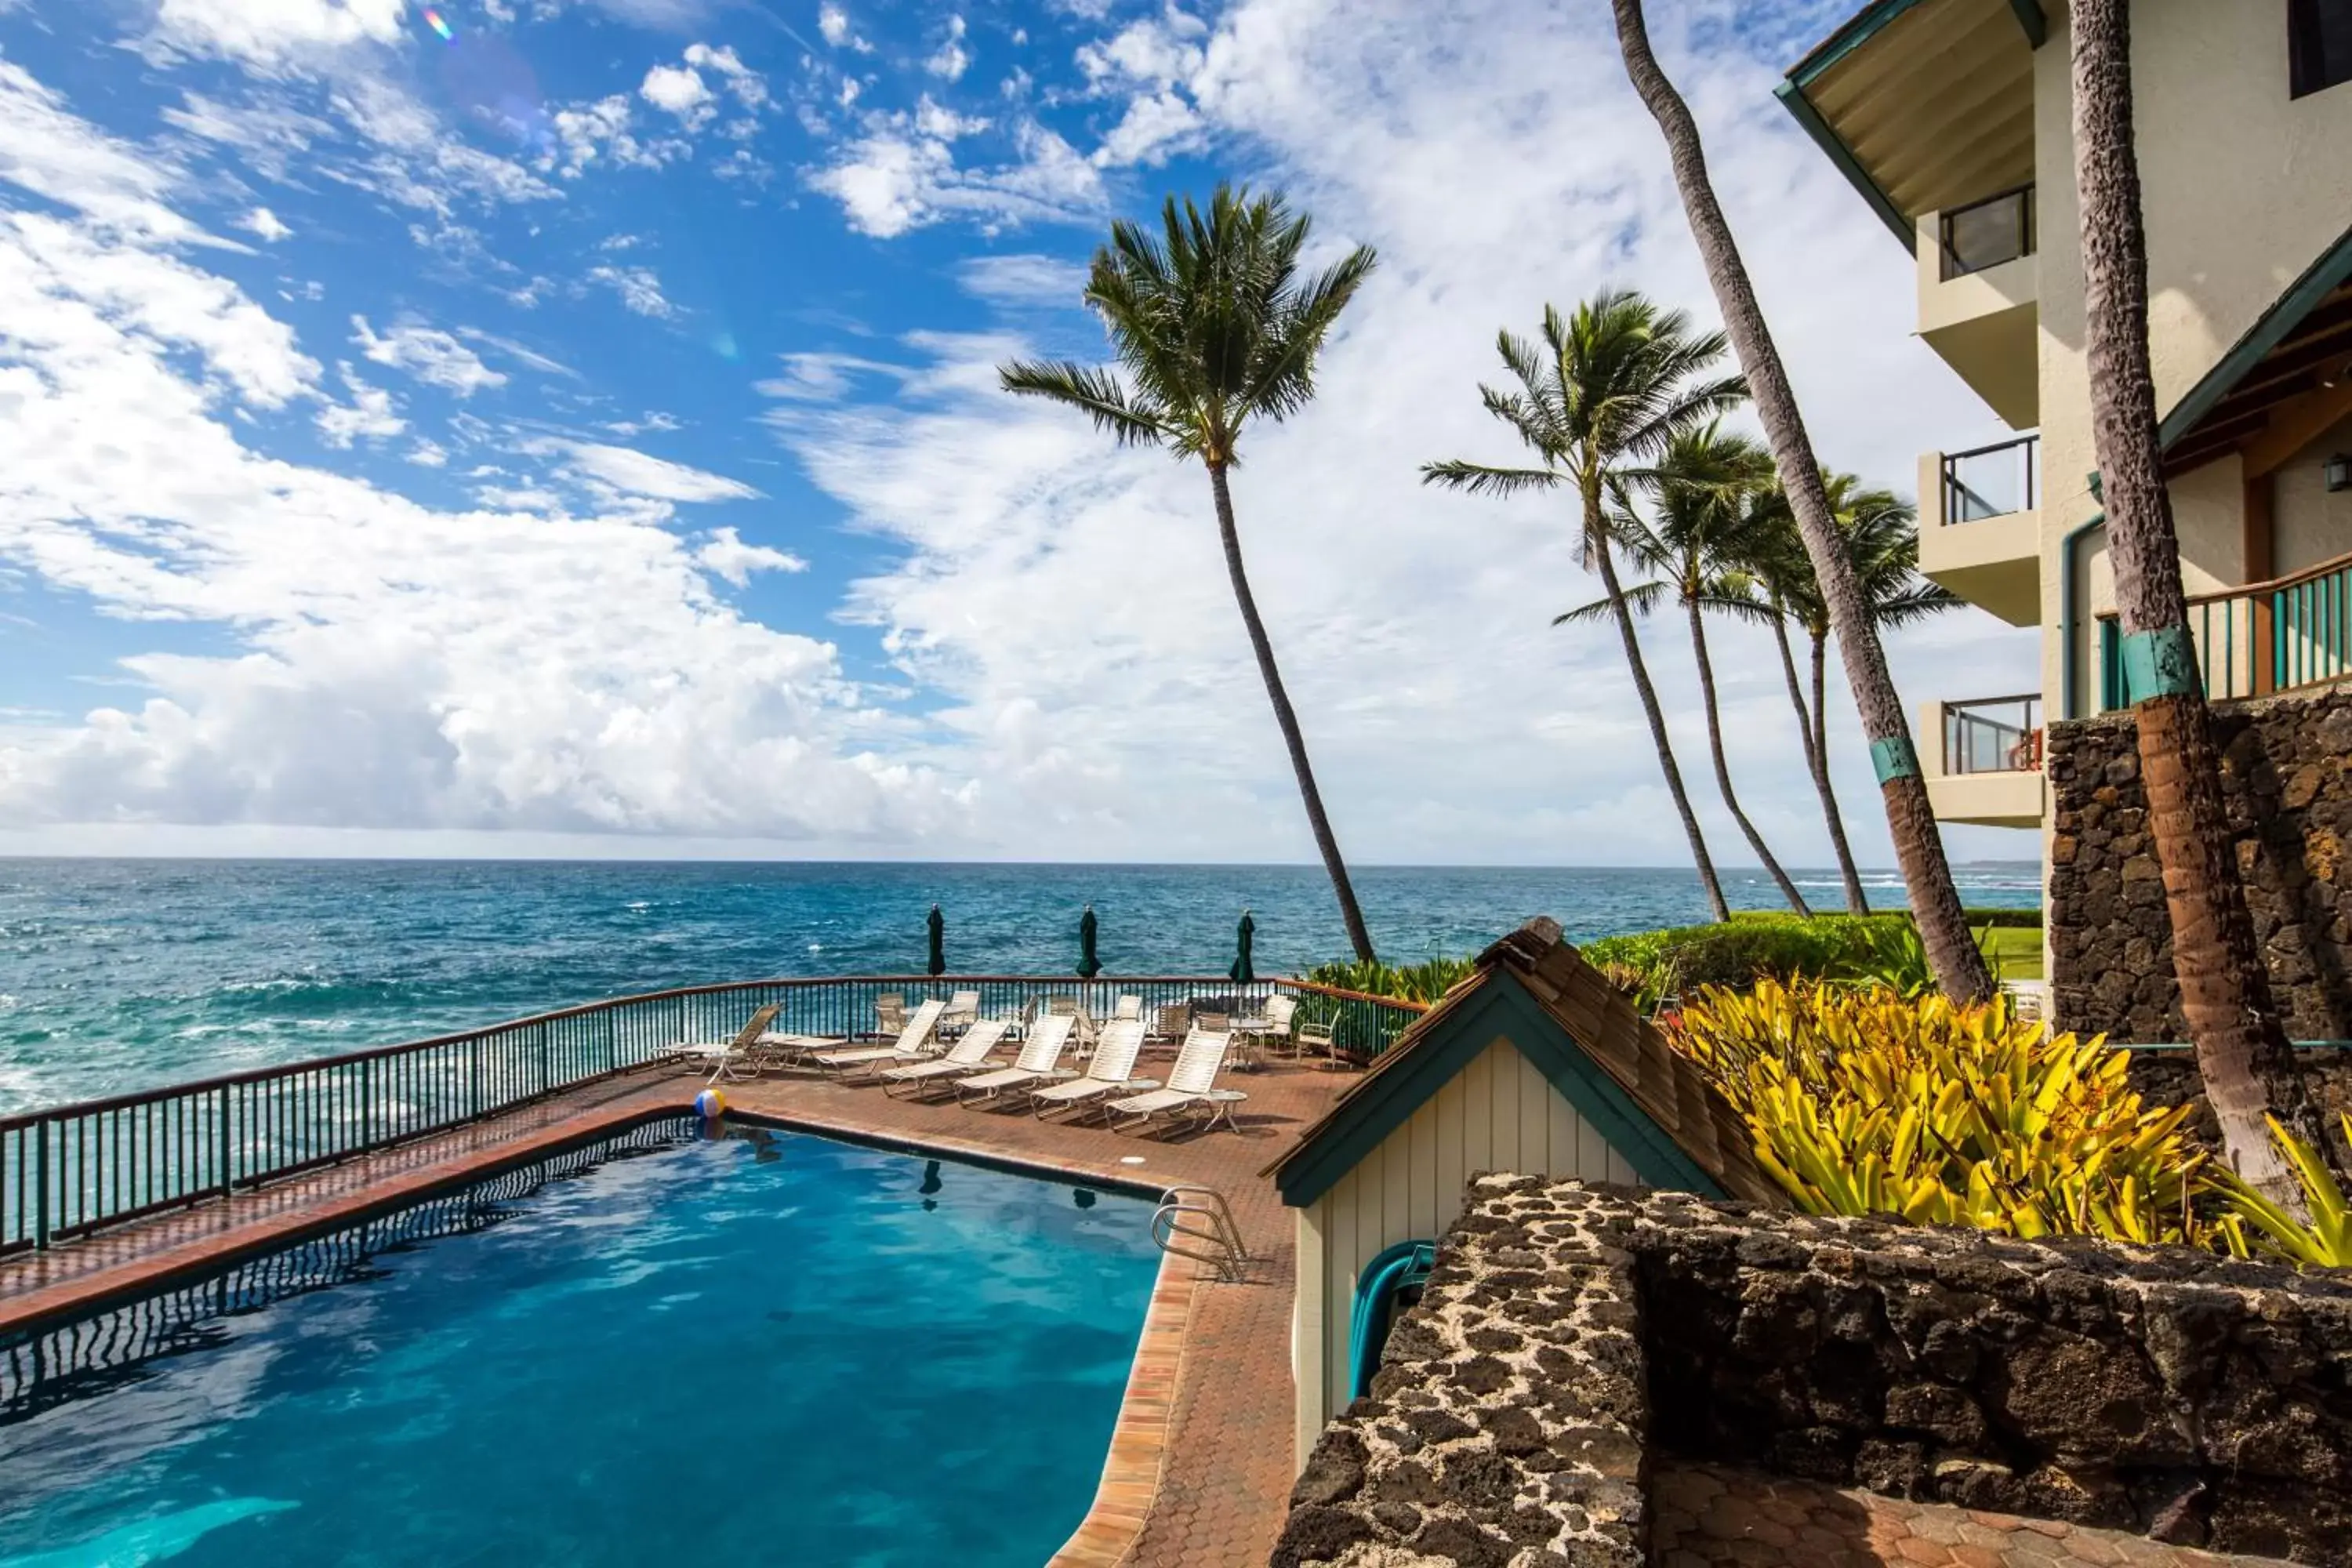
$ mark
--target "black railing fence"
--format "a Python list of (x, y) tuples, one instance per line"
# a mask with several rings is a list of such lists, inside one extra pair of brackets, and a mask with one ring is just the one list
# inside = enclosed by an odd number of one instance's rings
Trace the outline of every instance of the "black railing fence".
[(705, 985), (614, 999), (452, 1035), (0, 1118), (0, 1256), (54, 1244), (476, 1121), (594, 1080), (649, 1066), (677, 1041), (730, 1039), (761, 1006), (778, 1005), (777, 1029), (814, 1035), (863, 1037), (875, 1031), (877, 1001), (896, 993), (908, 1005), (976, 990), (981, 1016), (1010, 1016), (1066, 996), (1099, 1019), (1110, 1016), (1119, 996), (1139, 996), (1147, 1016), (1160, 1005), (1194, 1003), (1253, 1011), (1278, 991), (1301, 994), (1302, 1015), (1330, 1022), (1340, 1052), (1365, 1060), (1383, 1051), (1423, 1006), (1277, 979), (1238, 984), (1223, 977), (1055, 978), (953, 975), (773, 980)]
[(205, 1346), (218, 1338), (220, 1321), (313, 1291), (370, 1277), (382, 1256), (432, 1239), (482, 1231), (518, 1212), (517, 1204), (547, 1185), (609, 1162), (675, 1145), (697, 1135), (691, 1119), (667, 1118), (499, 1173), (466, 1188), (236, 1264), (213, 1278), (169, 1289), (62, 1325), (0, 1337), (0, 1426), (20, 1420), (61, 1403), (139, 1376), (149, 1363)]

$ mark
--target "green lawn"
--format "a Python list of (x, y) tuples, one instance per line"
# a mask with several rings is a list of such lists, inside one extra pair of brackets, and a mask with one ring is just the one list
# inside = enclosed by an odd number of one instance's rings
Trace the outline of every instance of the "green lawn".
[(1998, 927), (1976, 933), (1998, 980), (2038, 980), (2043, 978), (2042, 952), (2043, 932), (2040, 927)]

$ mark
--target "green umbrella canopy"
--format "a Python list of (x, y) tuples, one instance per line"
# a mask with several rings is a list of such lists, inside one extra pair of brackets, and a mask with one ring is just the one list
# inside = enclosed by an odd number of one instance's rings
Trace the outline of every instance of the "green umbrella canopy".
[(1242, 913), (1237, 929), (1237, 949), (1235, 961), (1229, 971), (1229, 976), (1234, 983), (1244, 984), (1253, 984), (1255, 977), (1253, 964), (1254, 919), (1246, 908)]
[(1081, 952), (1076, 973), (1081, 979), (1092, 980), (1103, 968), (1097, 957), (1097, 918), (1089, 903), (1083, 910), (1078, 930)]
[(934, 977), (943, 974), (947, 968), (944, 952), (944, 920), (940, 907), (936, 904), (931, 907), (927, 921), (929, 943), (928, 961), (928, 973)]

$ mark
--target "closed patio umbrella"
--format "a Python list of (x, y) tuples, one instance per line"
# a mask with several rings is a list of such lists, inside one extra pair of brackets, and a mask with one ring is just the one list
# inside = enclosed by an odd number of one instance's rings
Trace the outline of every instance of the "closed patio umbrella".
[(944, 952), (944, 920), (940, 907), (936, 903), (931, 907), (928, 919), (928, 974), (936, 978), (944, 973), (947, 966)]
[(1081, 979), (1091, 980), (1100, 973), (1102, 966), (1097, 956), (1097, 918), (1089, 903), (1083, 910), (1078, 930), (1081, 952), (1076, 973)]
[(1237, 929), (1237, 952), (1235, 960), (1229, 971), (1229, 977), (1237, 984), (1249, 984), (1255, 980), (1252, 954), (1255, 926), (1251, 913), (1245, 909), (1242, 913)]

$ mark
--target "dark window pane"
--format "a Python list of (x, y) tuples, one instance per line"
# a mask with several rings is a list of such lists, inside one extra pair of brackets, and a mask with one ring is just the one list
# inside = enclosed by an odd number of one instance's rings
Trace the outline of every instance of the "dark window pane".
[(2299, 97), (2352, 80), (2352, 0), (2290, 0), (2291, 94)]

